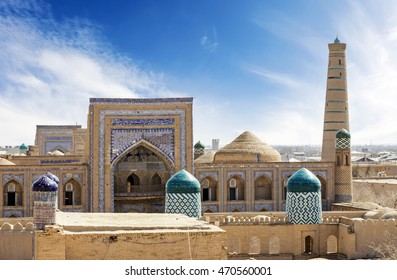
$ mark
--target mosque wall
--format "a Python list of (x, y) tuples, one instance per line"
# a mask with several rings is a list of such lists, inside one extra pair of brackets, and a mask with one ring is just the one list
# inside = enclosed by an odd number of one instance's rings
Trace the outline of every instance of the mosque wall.
[(45, 232), (35, 232), (35, 259), (49, 260), (47, 259), (66, 260), (124, 260), (161, 260), (165, 259), (174, 260), (204, 259), (204, 260), (227, 259), (225, 247), (225, 232), (219, 230), (205, 231), (201, 230), (137, 231), (124, 232), (120, 231), (113, 232), (109, 231), (87, 232), (67, 232), (56, 226), (52, 227), (47, 226)]
[(50, 157), (40, 157), (43, 161), (41, 165), (17, 165), (3, 166), (0, 170), (0, 217), (29, 217), (33, 216), (33, 200), (31, 188), (33, 183), (41, 176), (47, 172), (50, 172), (55, 175), (60, 179), (58, 197), (58, 209), (65, 212), (71, 211), (84, 212), (88, 211), (87, 207), (89, 194), (88, 193), (87, 171), (88, 169), (87, 165), (81, 164), (70, 164), (68, 158)]
[[(308, 169), (312, 172), (320, 179), (322, 186), (322, 198), (323, 210), (329, 210), (334, 200), (334, 164), (322, 162), (307, 162), (301, 163), (272, 162), (264, 164), (228, 165), (211, 163), (201, 164), (195, 164), (195, 177), (199, 180), (203, 187), (204, 180), (207, 179), (212, 182), (213, 189), (211, 190), (213, 194), (210, 199), (202, 201), (202, 212), (249, 212), (272, 211), (285, 211), (285, 192), (286, 183), (289, 177), (298, 170), (304, 167)], [(235, 178), (237, 182), (237, 192), (239, 195), (233, 199), (230, 196), (231, 179)], [(265, 192), (268, 185), (269, 191)], [(259, 186), (263, 188), (256, 188)]]
[(38, 148), (38, 156), (44, 156), (56, 150), (69, 155), (84, 155), (86, 129), (81, 128), (81, 125), (60, 125), (56, 126), (52, 125), (36, 125), (36, 133), (35, 144)]

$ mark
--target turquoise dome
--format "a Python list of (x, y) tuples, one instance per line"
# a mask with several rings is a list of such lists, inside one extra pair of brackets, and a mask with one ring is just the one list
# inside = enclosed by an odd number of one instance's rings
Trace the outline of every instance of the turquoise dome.
[(23, 143), (24, 144), (20, 145), (19, 149), (20, 147), (20, 150), (28, 150), (28, 146), (27, 145)]
[(321, 189), (321, 183), (320, 181), (312, 172), (305, 168), (301, 168), (301, 169), (294, 173), (290, 178), (287, 183), (287, 192), (319, 192)]
[(204, 151), (205, 147), (200, 141), (199, 141), (194, 145), (194, 149), (203, 149)]
[(165, 187), (167, 193), (200, 193), (200, 184), (198, 180), (191, 174), (184, 169), (182, 169), (171, 177), (167, 182)]
[(341, 41), (337, 38), (339, 37), (337, 36), (334, 41), (334, 44), (339, 44), (340, 42)]
[(345, 129), (341, 129), (343, 130), (339, 130), (336, 134), (336, 138), (351, 138), (351, 136), (349, 132)]

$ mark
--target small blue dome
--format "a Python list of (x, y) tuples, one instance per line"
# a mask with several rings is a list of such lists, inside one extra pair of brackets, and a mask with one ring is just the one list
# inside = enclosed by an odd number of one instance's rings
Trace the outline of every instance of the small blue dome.
[(305, 168), (301, 168), (301, 169), (294, 173), (290, 178), (287, 183), (287, 192), (319, 192), (321, 189), (321, 183), (320, 181), (312, 172)]
[[(50, 173), (46, 173), (46, 174), (42, 176), (37, 180), (33, 183), (32, 188), (33, 192), (34, 191), (54, 192), (58, 190), (58, 185), (57, 181), (54, 180), (56, 177), (56, 180), (59, 182), (58, 178), (54, 175)], [(54, 179), (50, 178), (51, 174), (53, 177)]]
[(191, 174), (184, 169), (182, 169), (171, 177), (167, 182), (165, 187), (167, 193), (200, 193), (200, 184), (198, 180)]
[(23, 143), (24, 144), (20, 145), (19, 149), (20, 147), (20, 150), (28, 150), (28, 146), (27, 145)]
[(339, 41), (338, 37), (337, 35), (334, 41), (334, 44), (339, 44), (340, 43), (340, 39)]
[(336, 138), (349, 138), (350, 140), (351, 136), (350, 133), (345, 129), (341, 129), (343, 130), (339, 130), (336, 134)]

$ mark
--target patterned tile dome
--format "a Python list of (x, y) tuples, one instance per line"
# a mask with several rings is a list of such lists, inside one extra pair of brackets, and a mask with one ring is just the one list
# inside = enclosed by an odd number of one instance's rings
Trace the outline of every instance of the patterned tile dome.
[(321, 190), (321, 184), (318, 178), (311, 172), (305, 168), (302, 168), (292, 175), (287, 184), (286, 211), (289, 222), (293, 224), (318, 224), (322, 223), (322, 213)]
[(167, 182), (166, 185), (166, 192), (169, 193), (199, 193), (200, 191), (200, 184), (198, 180), (191, 174), (184, 169), (182, 169), (171, 177)]
[(301, 169), (294, 173), (290, 178), (287, 183), (287, 192), (319, 192), (321, 189), (321, 183), (319, 180), (312, 172), (305, 168), (301, 168)]
[(186, 170), (182, 169), (169, 179), (166, 185), (166, 194), (165, 213), (171, 213), (184, 214), (190, 217), (199, 218), (201, 217), (201, 189), (199, 181), (192, 175), (188, 172)]

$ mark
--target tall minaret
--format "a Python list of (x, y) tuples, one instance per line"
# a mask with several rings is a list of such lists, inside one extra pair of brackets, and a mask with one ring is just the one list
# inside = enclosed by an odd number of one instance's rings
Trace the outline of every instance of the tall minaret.
[(328, 44), (329, 52), (328, 72), (327, 77), (326, 97), (324, 119), (322, 151), (322, 161), (331, 161), (335, 162), (335, 147), (336, 133), (342, 129), (350, 130), (349, 125), (348, 94), (347, 87), (346, 64), (345, 52), (346, 48), (346, 44), (339, 41), (337, 36), (333, 43)]

